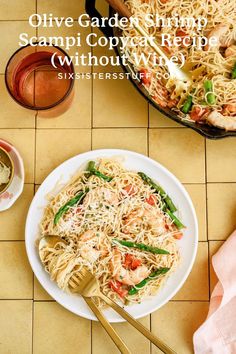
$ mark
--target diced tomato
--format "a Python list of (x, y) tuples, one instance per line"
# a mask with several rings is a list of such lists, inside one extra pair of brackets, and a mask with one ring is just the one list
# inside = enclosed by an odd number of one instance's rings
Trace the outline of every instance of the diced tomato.
[(168, 46), (167, 47), (166, 45), (162, 47), (164, 51), (168, 54), (171, 54), (171, 51)]
[(134, 186), (130, 184), (123, 188), (123, 191), (127, 193), (126, 194), (130, 195), (134, 195), (136, 192), (136, 190)]
[(179, 28), (176, 30), (176, 36), (180, 37), (184, 37), (188, 35), (183, 29)]
[(146, 201), (149, 205), (154, 206), (155, 205), (157, 200), (156, 196), (152, 194), (153, 195), (148, 196), (150, 197), (146, 199)]
[(165, 224), (165, 229), (168, 230), (170, 229), (168, 225), (169, 224)]
[(167, 106), (170, 108), (176, 107), (178, 102), (179, 101), (175, 99), (172, 99), (168, 100)]
[(190, 38), (186, 38), (185, 41), (185, 43), (183, 43), (184, 38), (190, 35), (184, 30), (180, 28), (179, 27), (176, 31), (176, 36), (181, 38), (182, 40), (181, 46), (187, 46), (191, 45), (192, 40)]
[(183, 237), (183, 233), (179, 231), (180, 232), (175, 233), (174, 236), (175, 239), (179, 240)]
[(162, 99), (158, 96), (152, 96), (153, 99), (162, 107), (166, 107), (167, 106), (167, 102)]
[(128, 295), (128, 290), (123, 288), (123, 284), (116, 280), (111, 280), (109, 283), (110, 288), (114, 291), (122, 298), (123, 298)]
[(204, 108), (198, 106), (194, 106), (190, 114), (191, 119), (197, 122), (198, 122), (204, 119), (204, 117), (209, 111), (208, 107)]
[(129, 269), (134, 270), (142, 264), (142, 261), (140, 259), (136, 258), (132, 255), (131, 254), (127, 254), (126, 253), (125, 258), (124, 264), (123, 264), (126, 269)]
[(78, 206), (76, 209), (76, 213), (78, 214), (81, 213), (82, 209), (82, 206)]
[(152, 73), (150, 72), (146, 69), (142, 69), (139, 71), (140, 77), (140, 78), (143, 84), (149, 86), (151, 83), (151, 79)]

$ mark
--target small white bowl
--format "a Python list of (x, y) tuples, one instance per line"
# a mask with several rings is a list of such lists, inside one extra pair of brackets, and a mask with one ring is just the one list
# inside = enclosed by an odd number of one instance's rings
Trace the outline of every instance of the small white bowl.
[(12, 206), (22, 193), (24, 184), (24, 168), (23, 161), (19, 153), (14, 146), (13, 146), (8, 142), (4, 140), (0, 139), (0, 147), (6, 151), (10, 158), (14, 167), (14, 171), (11, 182), (5, 190), (1, 193), (0, 194), (0, 211), (3, 211), (8, 209)]

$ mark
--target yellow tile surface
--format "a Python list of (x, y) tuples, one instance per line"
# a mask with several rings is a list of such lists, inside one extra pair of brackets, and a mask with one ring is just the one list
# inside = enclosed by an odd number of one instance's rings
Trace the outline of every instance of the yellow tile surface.
[(206, 219), (206, 188), (204, 184), (185, 184), (185, 187), (190, 195), (191, 198), (196, 211), (198, 221), (199, 231), (199, 240), (201, 241), (205, 241), (207, 240)]
[(208, 182), (236, 182), (236, 176), (235, 172), (236, 164), (236, 139), (232, 138), (220, 140), (217, 141), (209, 140), (206, 142), (207, 162), (207, 178)]
[[(127, 323), (123, 323), (121, 324), (114, 324), (113, 326), (114, 328), (127, 345), (131, 352), (131, 353), (144, 354), (149, 353), (150, 347), (149, 341), (136, 330)], [(93, 322), (92, 327), (92, 344), (93, 342), (92, 352), (98, 354), (102, 354), (119, 353), (114, 344), (100, 324), (96, 322)], [(142, 324), (148, 328), (150, 328), (150, 320), (149, 316), (146, 317), (139, 320)]]
[(36, 5), (34, 1), (30, 0), (18, 1), (12, 0), (9, 0), (5, 1), (1, 1), (0, 6), (0, 20), (27, 20), (30, 15), (36, 12)]
[[(183, 354), (193, 354), (192, 336), (198, 327), (202, 324), (206, 317), (208, 310), (208, 302), (170, 302), (159, 310), (152, 314), (152, 331), (160, 338), (170, 346), (174, 350), (178, 353)], [(152, 347), (152, 354), (159, 354), (162, 352), (160, 350), (153, 346)]]
[(215, 184), (208, 184), (207, 188), (208, 198), (208, 238), (211, 240), (224, 240), (235, 230), (236, 226), (236, 220), (235, 216), (236, 210), (235, 198), (236, 192), (236, 184), (232, 183), (219, 183)]
[(180, 179), (181, 182), (188, 183), (204, 183), (205, 179), (205, 161), (204, 140), (201, 136), (194, 132), (186, 129), (171, 129), (150, 129), (149, 138), (150, 145), (149, 148), (150, 157), (161, 163)]
[(8, 210), (1, 213), (0, 224), (0, 240), (24, 240), (25, 235), (24, 234), (25, 230), (24, 229), (24, 224), (29, 206), (32, 200), (34, 192), (34, 184), (28, 185), (26, 183), (22, 194), (13, 206)]
[(94, 82), (93, 98), (94, 96), (93, 113), (93, 127), (147, 127), (148, 121), (148, 108), (147, 103), (138, 93), (128, 80), (101, 80), (95, 79)]
[(147, 154), (147, 130), (144, 128), (125, 129), (121, 129), (117, 128), (118, 129), (93, 129), (92, 138), (92, 148), (94, 149), (109, 148), (126, 149), (135, 151), (143, 154)]
[(3, 300), (5, 301), (0, 301), (0, 342), (0, 352), (3, 354), (32, 354), (32, 301), (20, 300), (22, 301)]
[(32, 299), (33, 295), (33, 275), (29, 265), (28, 260), (26, 254), (24, 242), (0, 242), (0, 299)]
[(33, 338), (34, 354), (43, 354), (50, 353), (63, 354), (67, 353), (74, 354), (80, 353), (81, 354), (86, 354), (90, 353), (91, 338), (90, 335), (90, 321), (77, 316), (66, 310), (58, 304), (54, 302), (36, 302), (34, 305), (34, 327)]
[(62, 1), (57, 1), (55, 7), (55, 0), (37, 0), (38, 12), (38, 13), (42, 14), (43, 13), (47, 13), (49, 14), (53, 12), (54, 17), (55, 16), (64, 17), (69, 17), (69, 16), (75, 19), (81, 14), (85, 13), (84, 1), (76, 1), (72, 0)]
[(109, 10), (109, 6), (108, 5), (105, 1), (101, 0), (97, 0), (96, 3), (96, 7), (99, 12), (102, 16), (108, 16), (109, 11), (107, 10)]
[(198, 242), (198, 250), (196, 259), (194, 265), (190, 274), (185, 283), (181, 289), (174, 298), (176, 300), (209, 300), (209, 293), (208, 270), (208, 242)]
[(73, 156), (91, 149), (91, 140), (90, 131), (84, 129), (72, 130), (68, 130), (66, 135), (65, 130), (59, 129), (54, 131), (45, 129), (41, 130), (37, 130), (37, 135), (36, 156), (37, 160), (36, 171), (36, 183), (41, 183), (48, 174), (56, 167), (61, 163)]
[(54, 300), (51, 297), (44, 289), (38, 281), (36, 277), (34, 275), (34, 300)]
[(4, 73), (7, 62), (9, 59), (18, 48), (19, 50), (19, 34), (22, 33), (28, 33), (29, 37), (36, 35), (36, 33), (35, 29), (30, 26), (28, 22), (29, 21), (1, 21), (0, 24), (0, 33), (4, 34), (4, 40), (1, 40), (0, 45), (1, 60), (0, 63), (0, 73)]
[(0, 116), (0, 128), (13, 128), (11, 127), (20, 128), (35, 128), (35, 112), (31, 110), (27, 110), (22, 107), (15, 102), (11, 97), (6, 89), (4, 76), (3, 73), (0, 77), (0, 93), (1, 91), (0, 100), (1, 113)]
[(89, 79), (80, 79), (75, 81), (74, 96), (72, 104), (68, 111), (67, 111), (62, 115), (58, 117), (54, 118), (45, 118), (41, 117), (40, 111), (37, 117), (37, 127), (40, 128), (90, 128), (91, 126), (91, 96), (92, 82), (91, 78)]
[(166, 127), (170, 128), (175, 127), (179, 128), (182, 127), (181, 125), (173, 121), (169, 118), (165, 116), (151, 105), (150, 103), (149, 106), (149, 124), (150, 128), (166, 128)]
[(211, 292), (212, 292), (215, 286), (218, 281), (218, 279), (215, 273), (212, 263), (212, 257), (219, 249), (222, 245), (223, 245), (224, 241), (210, 241), (209, 244), (209, 252), (210, 270), (210, 286)]

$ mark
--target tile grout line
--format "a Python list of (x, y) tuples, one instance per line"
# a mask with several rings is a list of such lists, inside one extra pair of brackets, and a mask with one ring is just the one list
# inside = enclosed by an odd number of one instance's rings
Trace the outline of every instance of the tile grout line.
[(205, 140), (205, 178), (205, 188), (206, 206), (206, 234), (207, 238), (208, 254), (208, 287), (209, 285), (208, 294), (209, 299), (210, 301), (211, 291), (211, 287), (210, 270), (210, 262), (211, 264), (210, 255), (210, 247), (209, 243), (208, 226), (208, 200), (207, 175), (207, 141), (205, 137)]

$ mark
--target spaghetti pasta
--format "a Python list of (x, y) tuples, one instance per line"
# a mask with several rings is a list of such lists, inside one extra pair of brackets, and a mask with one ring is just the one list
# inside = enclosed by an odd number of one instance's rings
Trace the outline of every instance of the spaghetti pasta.
[[(168, 214), (165, 198), (170, 205), (170, 197), (160, 188), (161, 194), (154, 188), (156, 184), (149, 185), (135, 172), (127, 171), (120, 162), (114, 159), (101, 159), (95, 163), (90, 163), (92, 170), (88, 168), (75, 176), (69, 184), (63, 188), (61, 192), (52, 198), (46, 208), (41, 223), (41, 237), (48, 235), (57, 235), (62, 238), (62, 242), (58, 242), (54, 248), (44, 248), (40, 256), (46, 270), (63, 290), (70, 291), (69, 283), (70, 279), (81, 267), (85, 266), (98, 278), (101, 289), (106, 295), (115, 300), (121, 300), (132, 303), (140, 302), (145, 298), (157, 292), (168, 276), (178, 265), (180, 258), (176, 239), (182, 234)], [(70, 205), (55, 223), (55, 215), (80, 193), (86, 193), (84, 199)], [(98, 305), (102, 306), (101, 300), (97, 300)], [(144, 281), (146, 286), (141, 285)]]
[[(138, 35), (134, 28), (123, 29), (123, 37), (137, 37), (135, 46), (127, 45), (123, 52), (133, 66), (136, 72), (144, 74), (141, 80), (149, 94), (161, 107), (174, 109), (181, 118), (201, 123), (208, 123), (208, 117), (212, 113), (218, 112), (225, 118), (229, 117), (233, 123), (229, 126), (222, 124), (221, 128), (236, 130), (236, 81), (232, 74), (236, 60), (236, 53), (234, 49), (236, 42), (236, 23), (235, 0), (125, 0), (125, 4), (128, 6), (134, 17), (139, 19), (140, 24), (148, 34), (156, 39), (159, 44), (163, 43), (163, 37), (170, 38), (171, 46), (166, 42), (162, 48), (167, 55), (177, 57), (180, 64), (185, 58), (185, 63), (193, 70), (201, 68), (201, 73), (194, 78), (192, 86), (186, 90), (178, 90), (178, 83), (166, 79), (167, 66), (156, 65), (152, 58), (156, 55), (149, 46), (140, 46)], [(190, 27), (152, 26), (145, 20), (148, 16), (157, 16), (163, 20), (173, 18), (191, 18), (195, 19)], [(210, 105), (205, 98), (204, 85), (205, 80), (211, 80), (216, 101)], [(213, 47), (203, 43), (194, 46), (194, 38), (216, 38), (218, 44)], [(192, 95), (192, 104), (187, 112), (182, 110), (188, 95)], [(200, 18), (207, 18), (207, 25), (200, 27), (193, 24)], [(182, 45), (175, 45), (175, 38), (182, 40)], [(144, 59), (144, 55), (149, 58), (148, 62)], [(136, 58), (142, 58), (138, 64)], [(214, 125), (214, 119), (209, 122)], [(185, 41), (191, 45), (184, 45)], [(234, 109), (229, 110), (229, 106)]]

